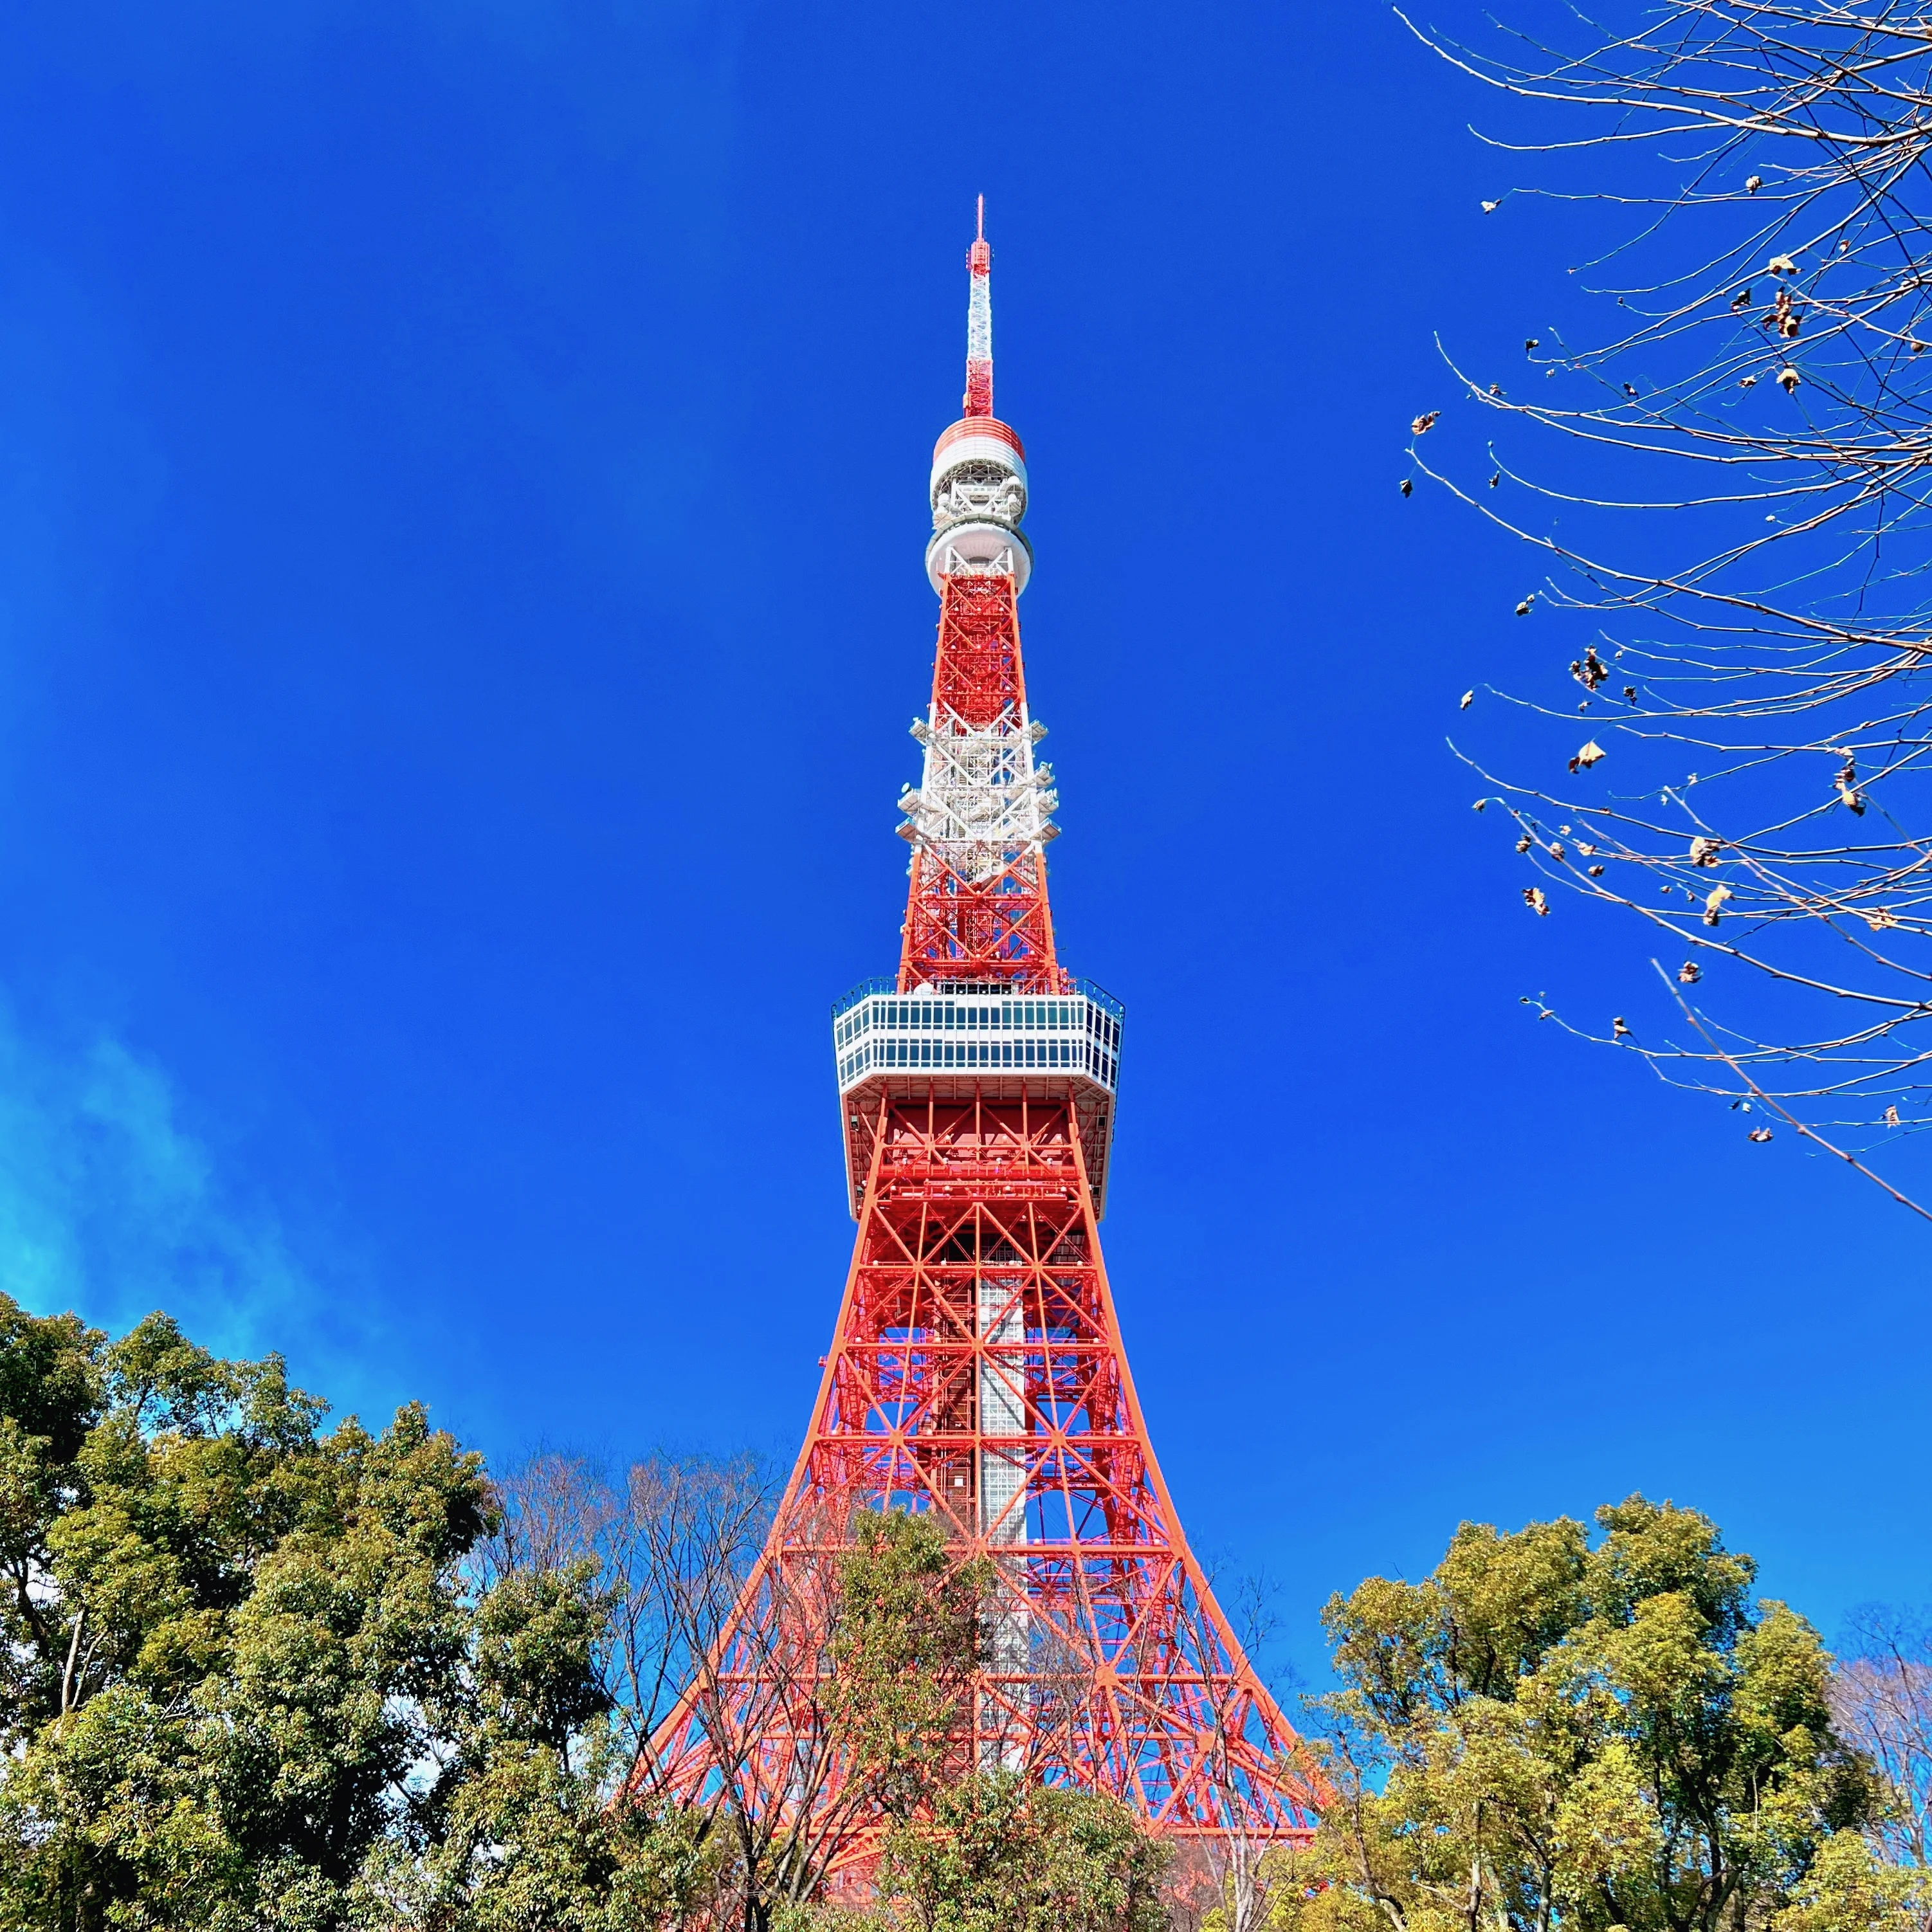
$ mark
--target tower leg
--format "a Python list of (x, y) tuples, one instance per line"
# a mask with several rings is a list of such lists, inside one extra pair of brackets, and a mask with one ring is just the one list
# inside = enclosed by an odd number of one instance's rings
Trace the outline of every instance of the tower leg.
[[(962, 1717), (961, 1762), (1115, 1795), (1166, 1834), (1256, 1845), (1305, 1838), (1316, 1790), (1294, 1736), (1245, 1658), (1185, 1541), (1146, 1434), (1108, 1288), (1073, 1106), (1063, 1094), (988, 1101), (970, 1087), (945, 1092), (933, 1088), (880, 1103), (850, 1276), (812, 1426), (773, 1529), (765, 1566), (770, 1577), (819, 1576), (849, 1540), (855, 1511), (900, 1507), (934, 1513), (964, 1557), (990, 1557), (999, 1580), (987, 1608), (982, 1665)], [(761, 1696), (770, 1714), (749, 1767), (721, 1757), (698, 1710), (682, 1711), (654, 1747), (671, 1787), (700, 1802), (736, 1778), (732, 1802), (779, 1808), (837, 1805), (839, 1768), (814, 1758), (808, 1715), (788, 1702), (758, 1660), (793, 1655), (802, 1682), (812, 1677), (806, 1619), (789, 1636), (760, 1627), (808, 1595), (798, 1584), (754, 1594), (723, 1648), (740, 1663), (723, 1674), (744, 1713)], [(884, 1820), (856, 1814), (826, 1844), (827, 1870), (853, 1869), (874, 1856)], [(815, 1785), (758, 1768), (811, 1765)]]

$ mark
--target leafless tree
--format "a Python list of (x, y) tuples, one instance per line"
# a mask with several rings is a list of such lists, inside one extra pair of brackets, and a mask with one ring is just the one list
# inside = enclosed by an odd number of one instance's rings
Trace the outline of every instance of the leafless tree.
[(1853, 1613), (1834, 1676), (1832, 1697), (1834, 1720), (1842, 1735), (1870, 1757), (1884, 1782), (1889, 1801), (1876, 1829), (1889, 1856), (1896, 1864), (1924, 1867), (1932, 1863), (1932, 1629), (1922, 1615), (1868, 1605)]
[(513, 1570), (546, 1571), (590, 1562), (611, 1606), (598, 1666), (627, 1757), (634, 1762), (668, 1718), (704, 1657), (715, 1650), (726, 1621), (754, 1570), (770, 1519), (776, 1488), (770, 1472), (753, 1457), (652, 1456), (615, 1478), (596, 1461), (579, 1456), (548, 1451), (533, 1456), (498, 1481), (500, 1522), (483, 1552), (484, 1582)]
[[(1251, 1824), (1250, 1804), (1254, 1774), (1226, 1705), (1215, 1700), (1204, 1714), (1208, 1735), (1208, 1767), (1224, 1829), (1192, 1840), (1175, 1862), (1168, 1883), (1169, 1914), (1179, 1929), (1210, 1920), (1228, 1932), (1260, 1932), (1270, 1923), (1282, 1885), (1295, 1880), (1297, 1847)], [(1278, 1632), (1279, 1587), (1263, 1576), (1246, 1572), (1229, 1582), (1210, 1576), (1210, 1582), (1225, 1599), (1241, 1650), (1252, 1665)], [(1210, 1658), (1220, 1654), (1220, 1638), (1214, 1622), (1190, 1591), (1180, 1611), (1193, 1654)], [(1326, 1781), (1304, 1742), (1296, 1742), (1294, 1767), (1311, 1790), (1322, 1790)]]
[[(854, 1541), (849, 1522), (824, 1520), (794, 1501), (778, 1538), (771, 1533), (777, 1486), (754, 1460), (659, 1456), (634, 1466), (618, 1480), (588, 1459), (548, 1453), (533, 1458), (498, 1484), (502, 1521), (486, 1552), (484, 1582), (509, 1572), (593, 1563), (610, 1607), (600, 1664), (629, 1770), (613, 1800), (696, 1811), (719, 1854), (722, 1899), (706, 1922), (738, 1918), (748, 1932), (764, 1932), (780, 1907), (820, 1897), (835, 1852), (883, 1831), (894, 1814), (896, 1768), (869, 1748), (880, 1723), (880, 1697), (856, 1695), (850, 1675), (840, 1672), (844, 1565)], [(886, 1704), (904, 1696), (915, 1729), (941, 1738), (953, 1729), (942, 1713), (965, 1694), (976, 1655), (962, 1654), (953, 1664), (884, 1691)]]
[(1550, 34), (1498, 26), (1480, 47), (1401, 18), (1437, 56), (1508, 103), (1509, 136), (1485, 136), (1503, 166), (1534, 176), (1484, 205), (1492, 219), (1513, 194), (1562, 197), (1579, 236), (1605, 238), (1577, 272), (1608, 325), (1574, 342), (1546, 326), (1527, 336), (1521, 374), (1448, 367), (1463, 396), (1490, 413), (1493, 435), (1483, 459), (1422, 460), (1438, 410), (1414, 422), (1416, 468), (1538, 553), (1543, 580), (1516, 607), (1539, 634), (1555, 619), (1548, 686), (1508, 700), (1568, 725), (1544, 777), (1482, 772), (1538, 875), (1522, 896), (1542, 915), (1563, 891), (1635, 914), (1658, 941), (1657, 1019), (1570, 1028), (1640, 1055), (1666, 1082), (1729, 1098), (1759, 1140), (1779, 1120), (1862, 1171), (1872, 1148), (1932, 1124), (1932, 836), (1916, 785), (1928, 773), (1932, 604), (1925, 591), (1932, 434), (1932, 11), (1920, 0), (1668, 0), (1644, 8), (1616, 0), (1607, 26), (1552, 3)]
[(837, 1739), (825, 1696), (837, 1597), (834, 1563), (803, 1552), (780, 1564), (766, 1543), (777, 1490), (768, 1472), (753, 1459), (656, 1456), (615, 1477), (590, 1458), (548, 1452), (533, 1457), (498, 1484), (501, 1520), (484, 1552), (485, 1576), (592, 1563), (610, 1606), (599, 1663), (628, 1772), (613, 1801), (694, 1808), (721, 1842), (729, 1913), (757, 1932), (775, 1903), (807, 1898), (823, 1877), (825, 1852), (847, 1821), (841, 1804), (818, 1802), (820, 1792), (854, 1798), (832, 1774)]
[[(791, 1547), (782, 1556), (767, 1549), (739, 1598), (725, 1610), (712, 1642), (696, 1653), (687, 1693), (689, 1724), (674, 1740), (677, 1751), (695, 1750), (706, 1771), (702, 1790), (731, 1836), (747, 1932), (759, 1932), (776, 1903), (800, 1903), (816, 1894), (825, 1878), (830, 1856), (868, 1802), (862, 1780), (845, 1776), (845, 1740), (834, 1706), (832, 1660), (840, 1604), (836, 1535), (801, 1535), (794, 1525)], [(680, 1781), (688, 1775), (678, 1757), (668, 1751), (640, 1761), (645, 1778)]]

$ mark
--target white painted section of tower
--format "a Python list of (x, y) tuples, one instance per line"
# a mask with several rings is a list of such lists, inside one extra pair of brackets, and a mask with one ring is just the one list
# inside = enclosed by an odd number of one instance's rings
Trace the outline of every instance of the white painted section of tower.
[(976, 882), (1002, 871), (1028, 849), (1038, 852), (1058, 833), (1051, 819), (1058, 801), (1048, 764), (1034, 762), (1034, 748), (1046, 728), (1011, 710), (989, 726), (970, 728), (950, 710), (935, 706), (927, 719), (915, 721), (911, 730), (925, 748), (920, 784), (902, 793), (898, 808), (907, 817), (899, 831), (916, 848), (932, 850), (961, 878)]
[(1016, 593), (1024, 590), (1030, 576), (1033, 560), (1030, 544), (1022, 532), (1003, 525), (970, 523), (955, 525), (936, 535), (927, 548), (926, 566), (928, 580), (936, 591), (942, 589), (942, 578), (950, 574), (1001, 574), (1013, 577)]
[[(979, 1288), (979, 1328), (989, 1348), (1001, 1352), (982, 1354), (979, 1375), (980, 1430), (982, 1436), (1019, 1436), (1025, 1433), (1024, 1400), (1024, 1322), (1018, 1276), (982, 1276)], [(998, 1544), (1016, 1544), (1028, 1540), (1023, 1508), (1013, 1506), (1025, 1483), (1023, 1454), (983, 1450), (980, 1472), (982, 1532)]]
[[(982, 1436), (1018, 1437), (1027, 1434), (1024, 1400), (1024, 1330), (1022, 1276), (982, 1276), (979, 1286), (978, 1328), (985, 1345), (978, 1374), (979, 1428)], [(997, 1557), (1019, 1551), (1029, 1540), (1024, 1496), (1024, 1454), (986, 1448), (981, 1450), (979, 1477), (981, 1533)], [(1015, 1605), (992, 1612), (988, 1631), (990, 1669), (997, 1676), (1023, 1676), (1028, 1670), (1030, 1621), (1026, 1609)], [(1007, 1736), (991, 1726), (984, 1747), (987, 1768), (1018, 1771), (1024, 1763), (1024, 1737), (1018, 1729)]]
[(967, 352), (968, 364), (991, 364), (993, 359), (992, 313), (989, 272), (976, 269), (970, 273)]
[(938, 526), (942, 490), (946, 482), (965, 465), (989, 465), (1017, 482), (1022, 494), (1018, 506), (1019, 514), (1024, 514), (1027, 472), (1024, 457), (1011, 430), (993, 418), (963, 418), (942, 436), (935, 446), (929, 479), (929, 496), (935, 512), (934, 521)]
[(834, 1042), (839, 1090), (849, 1092), (881, 1072), (924, 1070), (995, 1081), (1010, 1075), (1044, 1090), (1078, 1082), (1109, 1100), (1117, 1090), (1122, 1026), (1118, 1003), (1104, 1004), (1088, 992), (1031, 993), (988, 982), (972, 987), (861, 992), (839, 1008), (834, 1019)]

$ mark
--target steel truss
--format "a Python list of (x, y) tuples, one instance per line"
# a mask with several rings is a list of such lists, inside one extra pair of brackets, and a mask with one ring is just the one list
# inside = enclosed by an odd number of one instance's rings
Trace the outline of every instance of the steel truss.
[(1050, 772), (1034, 765), (1034, 748), (1042, 732), (1027, 712), (1014, 580), (1007, 572), (949, 574), (942, 579), (942, 607), (931, 710), (915, 729), (926, 750), (921, 785), (901, 800), (914, 850), (899, 976), (902, 986), (940, 980), (1013, 979), (1030, 990), (1061, 990), (1069, 982), (1056, 965), (1043, 848), (1054, 836)]
[[(946, 1523), (962, 1556), (990, 1556), (999, 1579), (988, 1616), (988, 1660), (962, 1712), (956, 1759), (1119, 1796), (1166, 1834), (1276, 1840), (1304, 1836), (1316, 1792), (1291, 1728), (1243, 1656), (1186, 1541), (1147, 1436), (1108, 1287), (1078, 1130), (1064, 1097), (879, 1102), (855, 1255), (813, 1418), (762, 1565), (719, 1663), (708, 1708), (686, 1708), (662, 1738), (658, 1778), (694, 1799), (732, 1776), (735, 1802), (751, 1810), (800, 1804), (796, 1768), (814, 1767), (813, 1802), (836, 1812), (845, 1765), (826, 1760), (808, 1650), (856, 1511), (896, 1507), (932, 1513)], [(883, 1821), (860, 1814), (844, 1822), (828, 1863), (833, 1877), (871, 1860)], [(724, 1762), (718, 1738), (756, 1741)]]
[[(885, 1826), (824, 1720), (824, 1694), (839, 1562), (860, 1511), (904, 1508), (943, 1522), (961, 1559), (989, 1558), (997, 1576), (980, 1668), (947, 1744), (956, 1769), (1004, 1766), (1031, 1778), (1115, 1794), (1160, 1832), (1238, 1860), (1266, 1844), (1304, 1840), (1323, 1790), (1297, 1738), (1243, 1654), (1184, 1538), (1136, 1399), (1102, 1256), (1091, 1174), (1112, 1129), (1111, 1085), (1002, 1049), (1010, 1072), (982, 1077), (968, 1048), (932, 1050), (929, 1075), (907, 1050), (875, 1049), (856, 1018), (838, 1034), (846, 1136), (859, 1222), (852, 1263), (811, 1424), (763, 1556), (722, 1639), (639, 1767), (634, 1786), (730, 1806), (748, 1832), (788, 1839), (824, 1882), (863, 1882)], [(976, 987), (1064, 994), (1076, 986), (1056, 959), (1044, 860), (1055, 801), (1027, 703), (1017, 608), (1024, 477), (1017, 437), (991, 420), (989, 250), (982, 238), (972, 256), (974, 380), (966, 419), (941, 436), (933, 473), (936, 518), (950, 514), (953, 450), (970, 446), (1018, 485), (974, 507), (979, 565), (938, 572), (941, 612), (920, 786), (901, 800), (913, 853), (897, 992), (924, 1001), (907, 1013), (982, 1018), (969, 997)]]

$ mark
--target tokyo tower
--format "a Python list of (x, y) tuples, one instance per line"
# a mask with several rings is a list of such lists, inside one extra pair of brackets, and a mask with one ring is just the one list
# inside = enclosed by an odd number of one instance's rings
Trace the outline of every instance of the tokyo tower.
[(1244, 1656), (1186, 1542), (1137, 1400), (1100, 1246), (1122, 1041), (1121, 1004), (1060, 964), (1048, 899), (1046, 855), (1058, 799), (1024, 679), (1017, 607), (1034, 562), (1024, 530), (1029, 481), (1020, 437), (994, 415), (990, 268), (982, 208), (971, 250), (964, 412), (934, 446), (926, 570), (940, 604), (930, 705), (911, 728), (923, 754), (920, 781), (899, 798), (910, 878), (896, 976), (858, 987), (833, 1009), (833, 1040), (855, 1250), (809, 1429), (760, 1561), (701, 1676), (654, 1744), (652, 1784), (692, 1798), (730, 1786), (740, 1814), (796, 1833), (806, 1813), (830, 1821), (814, 1863), (833, 1886), (864, 1879), (882, 1821), (836, 1799), (847, 1768), (820, 1749), (812, 1706), (825, 1653), (814, 1613), (860, 1512), (896, 1508), (932, 1514), (961, 1552), (990, 1560), (997, 1575), (979, 1674), (961, 1710), (957, 1762), (1116, 1795), (1164, 1835), (1226, 1844), (1304, 1840), (1319, 1779)]

